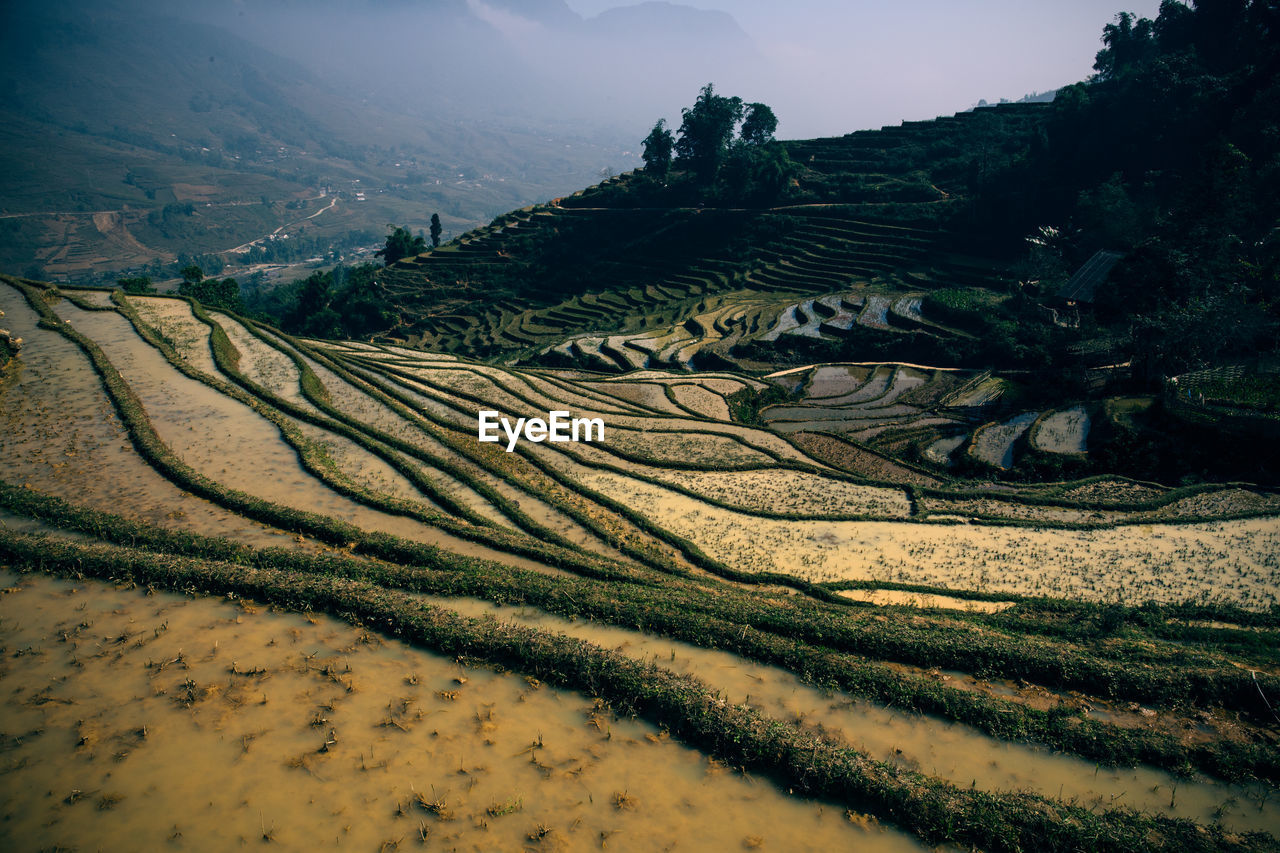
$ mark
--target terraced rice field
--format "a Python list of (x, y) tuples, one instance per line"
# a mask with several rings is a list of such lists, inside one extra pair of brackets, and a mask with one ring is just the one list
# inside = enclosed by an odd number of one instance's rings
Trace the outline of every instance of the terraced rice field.
[(1054, 453), (1080, 454), (1087, 452), (1087, 439), (1091, 423), (1090, 415), (1082, 405), (1051, 413), (1043, 419), (1036, 430), (1034, 441), (1036, 448)]
[[(739, 347), (756, 342), (784, 347), (797, 338), (837, 340), (857, 333), (858, 324), (881, 331), (905, 332), (889, 321), (890, 307), (911, 326), (929, 325), (934, 334), (949, 334), (948, 330), (930, 324), (920, 313), (920, 299), (853, 291), (842, 291), (804, 299), (765, 291), (737, 290), (717, 294), (675, 311), (655, 310), (641, 330), (615, 333), (616, 311), (597, 316), (593, 327), (588, 316), (588, 331), (553, 336), (549, 330), (540, 337), (555, 338), (532, 353), (525, 351), (502, 357), (506, 363), (538, 365), (550, 358), (575, 362), (591, 370), (611, 372), (659, 367), (685, 371), (694, 370), (702, 361), (739, 364)], [(650, 319), (672, 317), (655, 328)], [(441, 343), (430, 338), (423, 343)]]
[[(962, 489), (936, 468), (910, 466), (833, 433), (878, 428), (973, 431), (992, 378), (896, 364), (816, 365), (772, 377), (642, 369), (615, 376), (487, 364), (400, 347), (302, 340), (176, 299), (43, 289), (4, 279), (0, 307), (25, 346), (0, 383), (0, 641), (3, 683), (0, 846), (149, 847), (434, 845), (447, 849), (819, 849), (1274, 850), (1280, 829), (1278, 722), (1265, 699), (1280, 694), (1280, 501), (1245, 487), (1170, 490), (1115, 478), (1003, 491)], [(530, 419), (557, 409), (605, 421), (605, 439), (592, 443), (478, 442), (480, 410)], [(778, 383), (794, 389), (793, 401), (762, 410), (771, 429), (733, 421), (734, 401)], [(1041, 420), (1036, 440), (1062, 447), (1078, 432), (1065, 409)], [(843, 298), (809, 303), (802, 325), (848, 308)], [(708, 339), (741, 315), (705, 305)], [(957, 387), (965, 398), (978, 416), (947, 409)], [(628, 343), (601, 338), (600, 354)]]
[(964, 435), (958, 435), (941, 438), (928, 445), (923, 454), (927, 460), (942, 466), (949, 466), (953, 464), (952, 459), (953, 455), (968, 438)]
[(859, 324), (873, 328), (885, 330), (889, 329), (888, 314), (892, 301), (889, 297), (877, 294), (868, 297), (865, 306), (857, 318)]
[[(871, 441), (881, 434), (892, 430), (965, 428), (967, 424), (932, 403), (942, 396), (943, 384), (956, 381), (953, 375), (901, 365), (824, 365), (786, 371), (766, 377), (775, 380), (790, 379), (799, 398), (795, 403), (769, 406), (761, 412), (762, 419), (773, 429), (784, 434), (803, 432), (845, 435), (863, 442)], [(925, 405), (902, 402), (918, 397)]]
[(1001, 423), (988, 425), (975, 436), (969, 452), (976, 458), (992, 466), (1007, 469), (1013, 467), (1015, 443), (1039, 416), (1037, 412), (1026, 412)]
[(976, 288), (1005, 292), (1015, 273), (1005, 264), (961, 252), (947, 222), (953, 208), (971, 189), (972, 176), (935, 168), (938, 148), (965, 148), (976, 126), (984, 134), (997, 124), (1024, 145), (1039, 133), (1048, 112), (1025, 104), (1004, 106), (833, 139), (782, 143), (797, 164), (796, 187), (810, 202), (749, 209), (694, 206), (635, 206), (645, 192), (642, 173), (632, 171), (563, 198), (509, 213), (446, 244), (396, 262), (379, 274), (378, 289), (402, 318), (385, 340), (512, 365), (573, 367), (612, 372), (658, 367), (682, 370), (731, 367), (751, 370), (763, 363), (789, 364), (789, 355), (824, 342), (832, 348), (895, 350), (911, 342), (932, 348), (941, 339), (970, 339), (974, 335), (931, 316), (925, 294), (944, 288)]
[(813, 368), (807, 383), (806, 396), (811, 400), (838, 398), (851, 393), (866, 383), (869, 373), (868, 368), (842, 365), (831, 365)]

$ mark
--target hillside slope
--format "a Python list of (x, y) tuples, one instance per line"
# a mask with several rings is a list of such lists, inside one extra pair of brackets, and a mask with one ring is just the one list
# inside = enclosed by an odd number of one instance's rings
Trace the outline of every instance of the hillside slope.
[(1128, 390), (1156, 392), (1170, 376), (1229, 367), (1253, 378), (1226, 395), (1275, 416), (1274, 359), (1280, 351), (1280, 60), (1274, 4), (1252, 2), (1237, 5), (1165, 3), (1155, 22), (1122, 15), (1105, 29), (1093, 79), (1064, 88), (1052, 104), (1011, 104), (830, 139), (758, 144), (739, 138), (710, 161), (678, 151), (671, 170), (633, 172), (544, 206), (513, 212), (441, 249), (402, 261), (379, 278), (383, 297), (403, 318), (388, 334), (415, 344), (488, 357), (620, 369), (647, 366), (773, 368), (822, 360), (897, 360), (953, 367), (1018, 369), (1038, 374), (1045, 385), (1089, 392), (1081, 372), (1110, 365)]
[[(0, 267), (60, 278), (139, 267), (153, 260), (215, 253), (234, 261), (228, 251), (292, 223), (293, 254), (276, 245), (274, 255), (322, 254), (329, 244), (372, 243), (390, 220), (421, 229), (437, 211), (454, 234), (501, 211), (592, 181), (606, 164), (626, 165), (620, 138), (600, 131), (550, 133), (544, 125), (442, 109), (425, 118), (363, 94), (338, 77), (320, 74), (216, 26), (166, 16), (155, 8), (131, 3), (22, 4), (6, 4), (0, 57)], [(338, 62), (356, 46), (339, 41), (317, 41), (313, 47)], [(307, 221), (337, 197), (340, 204)]]
[[(947, 118), (828, 139), (778, 143), (795, 164), (792, 182), (771, 203), (703, 202), (676, 183), (662, 188), (641, 172), (628, 174), (554, 202), (509, 214), (438, 249), (393, 265), (379, 281), (407, 321), (395, 334), (415, 344), (478, 355), (536, 359), (579, 338), (622, 337), (595, 366), (725, 364), (733, 347), (750, 359), (749, 345), (782, 342), (796, 347), (766, 347), (757, 360), (766, 363), (797, 357), (837, 357), (914, 350), (921, 359), (956, 357), (948, 348), (964, 350), (971, 334), (919, 316), (919, 299), (934, 290), (973, 288), (1006, 295), (1014, 277), (1007, 260), (969, 252), (955, 224), (976, 177), (973, 139), (1000, 139), (1001, 151), (983, 155), (988, 169), (1026, 152), (1048, 113), (1045, 105), (1020, 104), (981, 109)], [(707, 345), (638, 360), (615, 351), (638, 337), (676, 334), (681, 326)], [(855, 324), (866, 304), (883, 299), (902, 309), (876, 320), (877, 309)], [(876, 332), (904, 332), (901, 338), (874, 336)]]

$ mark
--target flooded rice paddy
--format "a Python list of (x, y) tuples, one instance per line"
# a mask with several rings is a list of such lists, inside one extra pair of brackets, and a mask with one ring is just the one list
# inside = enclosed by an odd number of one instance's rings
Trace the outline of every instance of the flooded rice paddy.
[(185, 530), (224, 537), (256, 546), (285, 545), (293, 536), (247, 519), (178, 488), (139, 457), (89, 361), (74, 343), (53, 331), (36, 327), (37, 317), (16, 289), (0, 284), (0, 309), (5, 312), (5, 321), (26, 340), (17, 367), (0, 382), (0, 433), (0, 478), (13, 485), (25, 485), (91, 508), (117, 513), (173, 530)]
[(273, 842), (285, 849), (377, 850), (392, 847), (461, 850), (859, 849), (889, 853), (924, 850), (908, 836), (831, 805), (790, 797), (767, 781), (722, 767), (643, 722), (617, 718), (587, 697), (412, 649), (327, 618), (272, 612), (240, 603), (1, 573), (3, 739), (0, 744), (0, 846), (14, 851), (59, 847), (103, 850), (230, 849)]
[(296, 450), (288, 445), (275, 424), (245, 404), (177, 371), (152, 347), (138, 337), (126, 318), (112, 312), (88, 312), (62, 301), (56, 307), (60, 317), (98, 344), (141, 400), (160, 439), (187, 465), (229, 488), (285, 506), (345, 520), (367, 530), (388, 533), (471, 556), (481, 557), (535, 570), (545, 569), (541, 564), (457, 537), (415, 519), (382, 512), (343, 496), (324, 485), (303, 468)]
[[(177, 299), (130, 298), (139, 312), (207, 382), (184, 376), (117, 311), (89, 311), (53, 298), (61, 320), (96, 342), (136, 395), (160, 439), (185, 465), (226, 489), (464, 554), (553, 575), (577, 610), (570, 572), (499, 550), (558, 534), (575, 560), (626, 559), (629, 575), (619, 603), (717, 600), (716, 612), (761, 614), (783, 588), (720, 583), (680, 539), (731, 569), (784, 573), (806, 581), (874, 580), (1110, 602), (1203, 600), (1265, 610), (1280, 596), (1280, 523), (1275, 516), (1189, 524), (1133, 524), (1091, 531), (962, 522), (1005, 514), (1010, 522), (1120, 520), (1120, 510), (995, 501), (983, 494), (929, 495), (841, 476), (780, 434), (729, 421), (727, 395), (762, 383), (740, 377), (639, 371), (614, 381), (572, 372), (511, 370), (392, 347), (296, 341), (213, 311), (261, 399), (249, 404), (218, 370), (208, 326)], [(90, 583), (0, 575), (0, 848), (208, 849), (274, 843), (287, 847), (490, 849), (921, 849), (915, 839), (838, 806), (799, 799), (769, 782), (727, 769), (643, 722), (616, 718), (590, 697), (431, 655), (330, 619)], [(1068, 754), (996, 739), (950, 720), (912, 715), (809, 685), (789, 671), (649, 634), (468, 599), (420, 598), (451, 611), (583, 640), (666, 672), (696, 676), (718, 696), (895, 767), (980, 792), (1026, 791), (1098, 812), (1118, 806), (1244, 831), (1280, 832), (1280, 801), (1262, 787), (1231, 786), (1194, 775), (1182, 780), (1152, 768), (1107, 769)], [(40, 327), (18, 290), (0, 285), (0, 309), (27, 345), (1, 381), (0, 480), (141, 521), (261, 545), (319, 546), (187, 494), (139, 456), (90, 362), (70, 339)], [(773, 418), (836, 419), (868, 438), (941, 395), (930, 370), (898, 365), (832, 365), (791, 370), (797, 402), (773, 408)], [(473, 443), (479, 407), (527, 417), (556, 408), (605, 418), (607, 441), (573, 447), (534, 445), (510, 454)], [(1009, 604), (879, 589), (842, 592), (858, 602), (953, 609), (885, 612), (940, 629)], [(1258, 490), (1235, 488), (1189, 494), (1160, 512), (1218, 516), (1280, 505)], [(1079, 406), (1043, 418), (1038, 435), (1057, 452), (1074, 452), (1088, 429)], [(981, 452), (1000, 465), (1027, 417), (985, 430)], [(443, 525), (449, 499), (485, 518), (472, 542)], [(477, 595), (497, 579), (458, 562), (459, 589)], [(1145, 488), (1119, 481), (1078, 485), (1082, 499)], [(43, 525), (0, 511), (4, 531), (41, 532)], [(1205, 644), (1194, 650), (1206, 667), (1231, 665), (1226, 655)], [(1191, 726), (1195, 715), (1166, 696), (1160, 710)], [(318, 380), (304, 395), (297, 358)], [(962, 445), (960, 436), (935, 448), (942, 460)], [(679, 336), (652, 342), (675, 352), (688, 344)], [(111, 309), (105, 293), (80, 297)]]
[(423, 596), (423, 601), (475, 617), (491, 617), (499, 621), (572, 636), (701, 679), (732, 704), (749, 704), (771, 717), (794, 721), (814, 728), (879, 760), (946, 779), (956, 785), (991, 791), (1024, 790), (1097, 808), (1126, 807), (1205, 822), (1216, 820), (1234, 830), (1280, 832), (1280, 798), (1271, 798), (1264, 786), (1231, 786), (1203, 778), (1185, 780), (1151, 768), (1106, 768), (1083, 759), (1024, 744), (1003, 742), (968, 727), (927, 716), (897, 712), (878, 705), (814, 687), (786, 670), (671, 639), (611, 626), (566, 620), (532, 608), (502, 606), (476, 600)]
[(1268, 518), (1188, 524), (1131, 525), (1093, 531), (958, 524), (920, 524), (886, 521), (772, 520), (716, 506), (649, 483), (605, 471), (576, 469), (586, 486), (600, 491), (631, 493), (633, 507), (728, 565), (746, 571), (786, 572), (812, 581), (878, 580), (1036, 595), (1057, 595), (1097, 601), (1148, 601), (1219, 600), (1257, 609), (1280, 603), (1280, 519)]

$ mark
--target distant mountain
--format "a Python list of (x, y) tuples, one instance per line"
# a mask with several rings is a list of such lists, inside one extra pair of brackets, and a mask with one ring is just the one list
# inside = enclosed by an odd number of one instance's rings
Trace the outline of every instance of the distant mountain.
[(683, 42), (696, 41), (704, 43), (735, 44), (740, 47), (754, 51), (750, 38), (730, 14), (715, 10), (704, 10), (657, 0), (605, 10), (587, 21), (587, 28), (594, 34), (615, 38), (676, 39)]
[[(350, 201), (300, 225), (324, 247), (326, 239), (384, 230), (388, 221), (424, 229), (431, 214), (439, 211), (454, 234), (507, 209), (557, 195), (598, 179), (601, 168), (626, 169), (637, 159), (623, 152), (631, 134), (512, 115), (479, 97), (437, 98), (431, 76), (410, 81), (417, 99), (370, 89), (366, 80), (332, 72), (327, 66), (344, 66), (352, 55), (371, 55), (376, 34), (356, 27), (305, 34), (315, 66), (251, 41), (211, 22), (156, 14), (132, 2), (73, 2), (55, 6), (15, 1), (0, 13), (0, 266), (18, 272), (38, 269), (52, 277), (129, 268), (186, 255), (222, 252), (265, 236), (328, 203), (319, 195), (348, 192)], [(439, 4), (457, 28), (491, 44), (501, 37), (459, 4)], [(273, 14), (307, 14), (294, 4), (262, 3)]]
[[(273, 234), (296, 241), (274, 247), (281, 257), (324, 253), (332, 244), (358, 242), (392, 222), (420, 230), (437, 211), (454, 234), (507, 210), (558, 196), (638, 164), (639, 141), (656, 117), (672, 117), (707, 81), (731, 86), (749, 100), (760, 97), (752, 86), (724, 78), (730, 66), (763, 67), (752, 43), (731, 16), (669, 3), (640, 3), (584, 20), (562, 0), (175, 0), (162, 6), (146, 0), (12, 0), (0, 12), (0, 267), (58, 278), (176, 261), (181, 256), (220, 254)], [(341, 202), (312, 217), (336, 192)]]
[(581, 16), (572, 10), (564, 0), (471, 0), (466, 4), (475, 14), (479, 6), (487, 6), (493, 9), (498, 9), (553, 28), (571, 28), (580, 25), (583, 20)]

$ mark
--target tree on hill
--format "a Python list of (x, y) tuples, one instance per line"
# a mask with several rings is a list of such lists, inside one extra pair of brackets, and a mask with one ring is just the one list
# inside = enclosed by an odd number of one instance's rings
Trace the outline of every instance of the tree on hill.
[(294, 305), (282, 319), (282, 328), (291, 333), (333, 339), (342, 337), (341, 315), (331, 306), (334, 297), (332, 272), (317, 272), (299, 283), (295, 283)]
[(1119, 75), (1150, 57), (1155, 49), (1155, 27), (1151, 20), (1144, 18), (1135, 19), (1131, 13), (1122, 12), (1116, 15), (1116, 23), (1104, 25), (1102, 40), (1106, 47), (1096, 55), (1094, 67), (1100, 79), (1109, 79)]
[(385, 266), (389, 266), (401, 259), (419, 254), (426, 250), (426, 239), (421, 236), (414, 236), (405, 228), (396, 226), (391, 234), (387, 238), (384, 247), (373, 254), (383, 257)]
[(433, 213), (431, 217), (429, 230), (431, 241), (433, 248), (439, 246), (442, 232), (442, 225), (438, 213)]
[(740, 137), (743, 142), (752, 145), (763, 145), (773, 140), (778, 124), (778, 119), (770, 107), (762, 103), (752, 103), (747, 106), (740, 132)]
[(316, 271), (305, 279), (283, 285), (256, 301), (253, 307), (278, 323), (286, 332), (321, 338), (359, 338), (385, 331), (399, 323), (399, 315), (378, 285), (377, 277), (381, 269), (374, 264), (363, 264), (350, 268), (339, 265), (330, 271)]
[(693, 106), (682, 109), (682, 121), (674, 148), (675, 153), (703, 181), (710, 182), (714, 180), (725, 158), (736, 127), (743, 115), (744, 105), (741, 98), (716, 95), (712, 84), (708, 83), (701, 91)]
[(193, 264), (184, 268), (181, 272), (183, 279), (176, 290), (180, 295), (192, 298), (209, 307), (240, 313), (244, 311), (238, 282), (233, 278), (220, 279), (213, 278), (205, 279), (199, 266)]
[(1159, 388), (1159, 377), (1276, 352), (1280, 334), (1280, 242), (1274, 226), (1280, 217), (1280, 53), (1273, 0), (1164, 0), (1154, 21), (1123, 13), (1104, 26), (1092, 80), (1063, 88), (1050, 108), (1042, 135), (1019, 157), (978, 177), (971, 236), (981, 241), (991, 234), (1014, 239), (1032, 223), (1049, 224), (1076, 236), (1061, 247), (1065, 269), (1079, 268), (1099, 248), (1125, 252), (1096, 295), (1092, 320), (1126, 345), (1137, 378)]
[(657, 178), (665, 178), (669, 172), (675, 143), (674, 135), (666, 126), (665, 119), (659, 119), (642, 143), (643, 149), (642, 158), (645, 163), (645, 171)]
[(682, 123), (674, 136), (661, 118), (642, 142), (646, 176), (665, 181), (672, 164), (673, 153), (680, 169), (694, 179), (692, 183), (685, 181), (685, 192), (700, 184), (694, 192), (699, 198), (729, 203), (770, 203), (789, 185), (796, 166), (773, 138), (779, 122), (770, 106), (758, 102), (745, 104), (741, 98), (716, 95), (713, 84), (709, 83), (701, 89), (693, 106), (682, 109)]
[(157, 292), (149, 275), (143, 275), (135, 277), (129, 277), (117, 279), (117, 285), (127, 293), (132, 294), (148, 294)]

